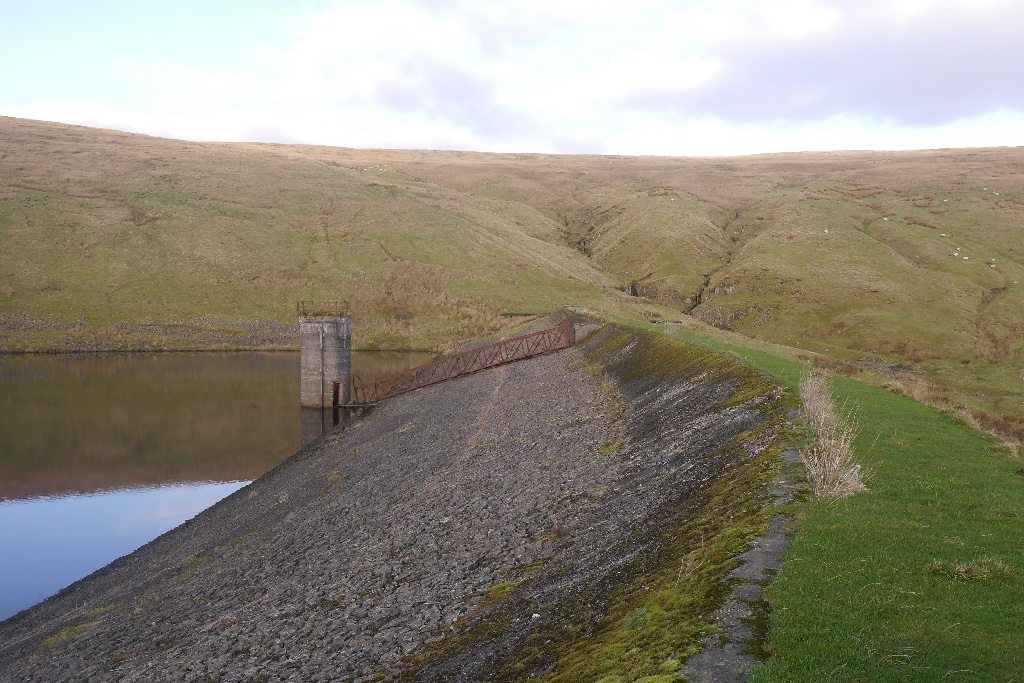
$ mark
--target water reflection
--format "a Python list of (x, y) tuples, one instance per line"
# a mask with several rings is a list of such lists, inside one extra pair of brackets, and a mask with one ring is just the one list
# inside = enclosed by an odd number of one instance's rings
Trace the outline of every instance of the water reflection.
[[(121, 354), (78, 356), (0, 356), (0, 500), (197, 481), (234, 481), (255, 479), (298, 449), (306, 418), (295, 420), (299, 404), (299, 355), (295, 353), (180, 353), (172, 354)], [(421, 353), (353, 352), (353, 372), (366, 379), (379, 378), (424, 363), (433, 356)], [(329, 410), (325, 421), (317, 414), (316, 435), (333, 427)]]
[[(275, 466), (299, 448), (306, 421), (295, 417), (299, 404), (299, 353), (177, 353), (68, 356), (0, 356), (0, 619), (4, 619), (165, 532)], [(380, 352), (353, 352), (353, 372), (368, 381), (428, 362), (431, 354)], [(333, 429), (333, 417), (329, 411), (309, 423), (310, 435)]]
[(298, 400), (298, 354), (248, 353), (244, 354), (135, 354), (80, 356), (0, 357), (0, 383), (4, 387), (0, 405), (0, 500), (197, 481), (231, 481), (255, 479), (298, 448), (298, 433), (292, 417)]
[(337, 410), (302, 407), (300, 411), (300, 428), (302, 445), (307, 445), (349, 418), (350, 414), (347, 409), (341, 408)]
[(0, 502), (0, 537), (4, 546), (0, 559), (0, 621), (38, 602), (65, 586), (143, 545), (163, 533), (175, 527), (248, 482), (231, 482), (166, 486), (146, 489)]

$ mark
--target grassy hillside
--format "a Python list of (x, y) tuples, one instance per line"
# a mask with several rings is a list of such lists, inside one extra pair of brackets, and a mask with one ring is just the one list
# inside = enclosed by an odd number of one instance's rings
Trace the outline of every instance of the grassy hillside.
[(112, 347), (199, 347), (230, 343), (254, 345), (242, 328), (256, 321), (292, 325), (295, 300), (347, 299), (355, 319), (358, 346), (445, 349), (478, 335), (497, 333), (514, 322), (500, 314), (544, 311), (565, 303), (616, 315), (700, 322), (740, 334), (874, 367), (902, 366), (939, 398), (1024, 419), (1022, 336), (1024, 325), (1024, 149), (811, 153), (711, 159), (363, 150), (285, 145), (190, 143), (0, 117), (0, 350)]
[(64, 337), (103, 338), (117, 333), (117, 324), (172, 326), (222, 325), (257, 319), (293, 324), (296, 300), (348, 299), (363, 345), (437, 347), (499, 327), (498, 313), (549, 309), (564, 302), (591, 303), (611, 282), (583, 256), (561, 243), (555, 224), (528, 207), (467, 200), (460, 195), (422, 181), (398, 179), (386, 168), (321, 149), (180, 143), (109, 132), (3, 119), (0, 125), (0, 238), (3, 242), (1, 300), (6, 321), (20, 322), (25, 315), (57, 323), (47, 336), (8, 333), (5, 348), (61, 346)]
[[(855, 416), (860, 433), (854, 443), (856, 457), (868, 474), (866, 491), (845, 499), (818, 499), (806, 493), (784, 508), (798, 531), (768, 592), (765, 652), (774, 655), (753, 673), (753, 681), (1020, 681), (1022, 669), (1020, 640), (1024, 632), (1020, 595), (1024, 578), (1018, 549), (1022, 528), (1021, 506), (1023, 501), (1021, 458), (989, 435), (981, 434), (955, 412), (934, 410), (901, 394), (894, 383), (871, 373), (854, 378), (834, 377), (830, 383), (838, 403)], [(677, 332), (683, 338), (733, 356), (774, 377), (795, 398), (798, 380), (809, 369), (787, 348), (723, 333), (697, 334), (684, 330)]]
[(862, 432), (855, 447), (871, 473), (867, 492), (842, 501), (811, 500), (795, 508), (797, 534), (771, 590), (770, 646), (777, 655), (754, 678), (759, 681), (1021, 681), (1024, 663), (1019, 644), (1024, 634), (1024, 608), (1019, 598), (1024, 585), (1019, 542), (1024, 526), (1020, 512), (1024, 501), (1020, 458), (1013, 458), (990, 437), (984, 436), (955, 418), (902, 396), (840, 377), (832, 385), (839, 400), (857, 409)]

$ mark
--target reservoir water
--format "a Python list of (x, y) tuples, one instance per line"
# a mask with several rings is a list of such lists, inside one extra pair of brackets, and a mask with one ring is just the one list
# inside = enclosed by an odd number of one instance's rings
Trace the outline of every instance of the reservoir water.
[[(330, 414), (304, 415), (299, 406), (299, 357), (297, 353), (169, 353), (66, 356), (0, 356), (0, 621), (7, 618), (168, 531), (275, 466), (305, 443), (331, 427)], [(353, 373), (369, 381), (430, 361), (431, 353), (353, 352)]]

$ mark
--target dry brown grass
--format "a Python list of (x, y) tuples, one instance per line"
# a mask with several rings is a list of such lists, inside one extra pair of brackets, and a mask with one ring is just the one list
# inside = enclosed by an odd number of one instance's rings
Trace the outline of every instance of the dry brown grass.
[(981, 429), (1001, 439), (1013, 456), (1017, 456), (1024, 448), (1024, 419), (1018, 416), (1004, 415), (986, 411), (975, 410), (971, 412), (973, 418)]
[(813, 363), (815, 367), (825, 369), (847, 377), (855, 375), (863, 371), (863, 369), (845, 361), (829, 356), (818, 354), (813, 359)]
[(934, 560), (925, 568), (928, 573), (943, 575), (954, 581), (963, 582), (987, 582), (993, 580), (998, 580), (1009, 576), (1013, 573), (1007, 564), (995, 558), (989, 557), (979, 557), (974, 559), (960, 562), (947, 562), (939, 560)]
[(820, 372), (810, 372), (801, 379), (799, 387), (805, 414), (816, 437), (815, 441), (804, 449), (801, 455), (807, 471), (812, 490), (816, 496), (828, 498), (843, 498), (867, 490), (862, 480), (862, 467), (856, 460), (853, 443), (859, 429), (855, 416), (842, 416), (836, 406), (828, 386), (826, 375)]
[[(1020, 331), (1013, 329), (1007, 329), (988, 320), (979, 320), (977, 324), (977, 331), (975, 347), (978, 357), (994, 364), (1000, 364), (1005, 363), (1013, 359), (1022, 340), (1022, 335)], [(995, 298), (986, 300), (987, 304)]]
[(1024, 418), (1012, 415), (1006, 415), (971, 407), (954, 397), (955, 388), (922, 379), (905, 379), (901, 381), (889, 378), (882, 387), (895, 393), (902, 393), (918, 401), (929, 405), (963, 422), (974, 429), (987, 433), (1003, 441), (1004, 447), (1012, 457), (1017, 457), (1024, 448)]

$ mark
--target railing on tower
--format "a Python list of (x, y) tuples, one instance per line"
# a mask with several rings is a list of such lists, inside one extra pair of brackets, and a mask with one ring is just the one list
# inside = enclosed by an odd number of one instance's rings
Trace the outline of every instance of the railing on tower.
[(348, 302), (334, 301), (318, 302), (303, 300), (297, 302), (296, 307), (298, 316), (303, 317), (340, 317), (347, 314), (347, 307)]

